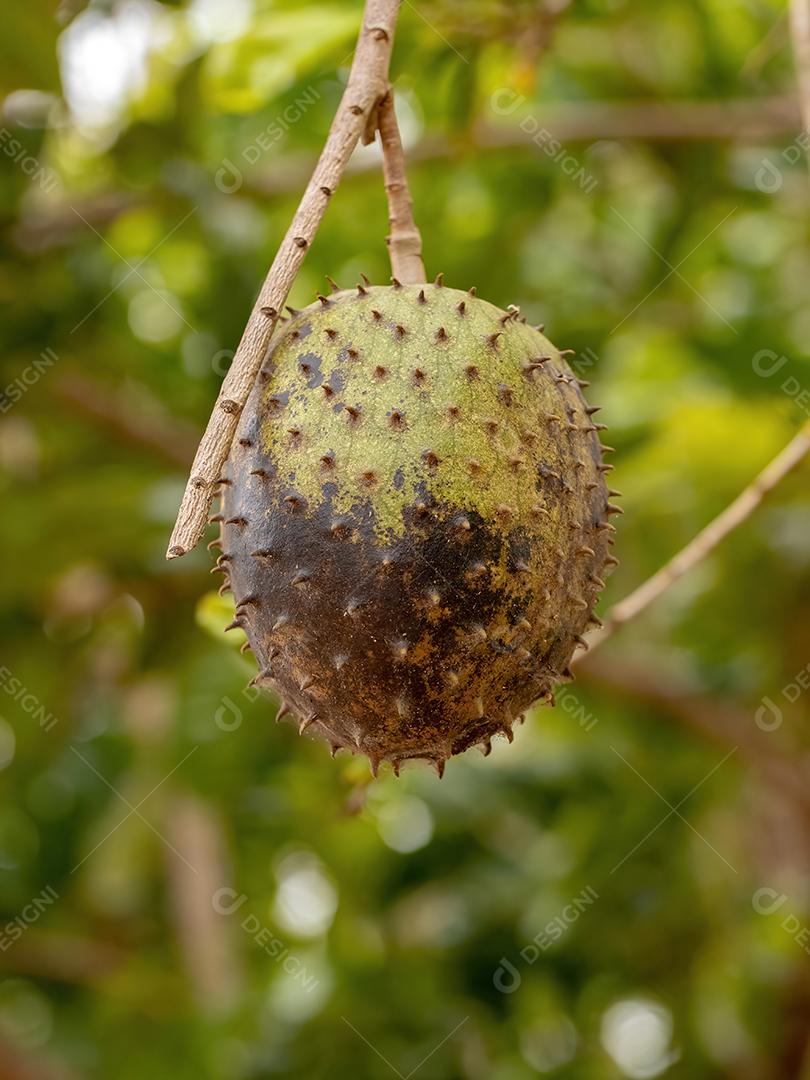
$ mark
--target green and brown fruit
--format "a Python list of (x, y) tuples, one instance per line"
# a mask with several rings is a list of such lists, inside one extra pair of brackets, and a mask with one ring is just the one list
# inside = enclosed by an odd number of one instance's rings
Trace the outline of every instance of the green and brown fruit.
[(612, 564), (610, 505), (598, 428), (562, 353), (518, 315), (440, 284), (358, 288), (334, 292), (278, 327), (273, 347), (244, 411), (222, 485), (220, 566), (236, 599), (235, 624), (244, 628), (260, 669), (256, 682), (278, 692), (284, 712), (298, 717), (300, 730), (323, 736), (333, 747), (367, 754), (375, 770), (380, 761), (428, 760), (441, 772), (447, 758), (502, 733), (512, 741), (512, 725), (535, 700), (551, 701), (554, 685), (569, 678), (568, 664), (590, 622), (606, 565)]

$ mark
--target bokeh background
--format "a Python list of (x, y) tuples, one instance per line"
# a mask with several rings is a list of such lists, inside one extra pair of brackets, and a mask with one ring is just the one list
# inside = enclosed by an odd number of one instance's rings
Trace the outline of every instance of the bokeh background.
[[(2, 297), (0, 687), (0, 1076), (14, 1080), (321, 1077), (611, 1080), (616, 1077), (763, 1080), (810, 1077), (810, 795), (807, 723), (810, 677), (810, 497), (806, 462), (709, 560), (580, 666), (578, 679), (485, 760), (475, 751), (450, 762), (443, 780), (426, 770), (372, 779), (364, 761), (337, 756), (274, 720), (276, 701), (244, 689), (255, 668), (221, 630), (230, 617), (204, 547), (169, 565), (163, 556), (190, 459), (249, 311), (338, 103), (360, 16), (360, 0), (24, 1), (0, 12), (0, 293)], [(405, 0), (392, 68), (428, 270), (545, 324), (603, 407), (625, 510), (602, 612), (653, 572), (748, 483), (810, 415), (810, 198), (786, 6), (776, 0)], [(358, 151), (290, 298), (303, 307), (331, 274), (342, 283), (387, 280), (386, 212), (375, 147)]]

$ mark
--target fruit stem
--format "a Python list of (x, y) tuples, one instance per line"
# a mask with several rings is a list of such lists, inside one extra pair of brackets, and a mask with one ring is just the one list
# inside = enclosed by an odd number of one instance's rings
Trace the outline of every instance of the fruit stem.
[(401, 0), (366, 0), (362, 25), (346, 88), (317, 164), (292, 221), (265, 279), (229, 370), (221, 386), (216, 405), (196, 453), (167, 552), (167, 560), (180, 557), (195, 547), (206, 527), (209, 510), (244, 407), (265, 358), (276, 323), (307, 252), (314, 239), (326, 209), (358, 141), (373, 142), (376, 130), (378, 105), (388, 92), (390, 59)]
[(379, 103), (377, 120), (383, 155), (383, 175), (389, 210), (389, 221), (391, 232), (387, 239), (393, 277), (405, 284), (424, 283), (426, 278), (422, 255), (422, 239), (413, 214), (413, 205), (406, 174), (404, 153), (395, 111), (393, 88), (389, 87), (387, 94)]

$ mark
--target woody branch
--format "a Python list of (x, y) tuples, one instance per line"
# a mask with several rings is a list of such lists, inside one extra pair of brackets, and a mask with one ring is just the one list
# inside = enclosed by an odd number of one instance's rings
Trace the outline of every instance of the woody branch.
[(168, 560), (182, 556), (197, 544), (207, 524), (209, 510), (243, 409), (267, 351), (277, 321), (327, 207), (358, 141), (372, 142), (377, 126), (377, 109), (388, 90), (388, 73), (395, 28), (401, 0), (367, 0), (360, 35), (346, 88), (322, 152), (293, 219), (262, 286), (196, 454), (167, 551)]

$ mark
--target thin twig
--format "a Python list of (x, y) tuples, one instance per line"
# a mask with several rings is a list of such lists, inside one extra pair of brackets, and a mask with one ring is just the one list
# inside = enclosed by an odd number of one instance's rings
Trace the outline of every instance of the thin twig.
[(602, 643), (618, 629), (639, 615), (685, 574), (704, 560), (726, 536), (747, 520), (769, 492), (810, 453), (810, 423), (806, 423), (792, 440), (730, 505), (654, 575), (611, 609), (603, 627), (587, 637), (591, 649)]
[(365, 142), (373, 141), (377, 125), (376, 110), (388, 87), (388, 73), (396, 21), (401, 0), (366, 0), (363, 22), (347, 86), (320, 157), (291, 224), (283, 240), (259, 294), (196, 455), (167, 552), (168, 560), (184, 555), (196, 545), (205, 530), (210, 506), (241, 415), (264, 358), (275, 326), (306, 253), (314, 239), (328, 203), (361, 136)]
[(378, 108), (378, 123), (383, 156), (383, 174), (389, 209), (389, 221), (391, 232), (387, 239), (393, 276), (404, 284), (420, 283), (426, 281), (422, 253), (422, 239), (413, 214), (413, 203), (407, 180), (404, 154), (396, 116), (393, 88), (389, 89)]

